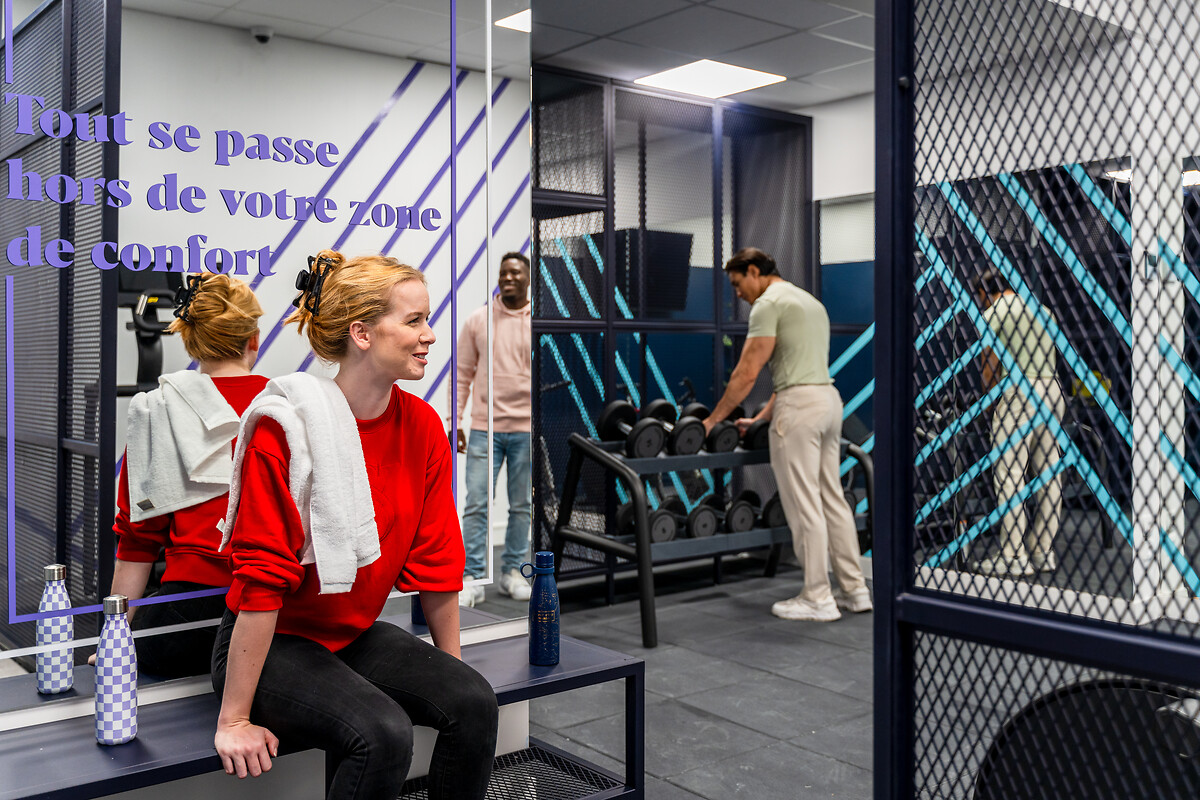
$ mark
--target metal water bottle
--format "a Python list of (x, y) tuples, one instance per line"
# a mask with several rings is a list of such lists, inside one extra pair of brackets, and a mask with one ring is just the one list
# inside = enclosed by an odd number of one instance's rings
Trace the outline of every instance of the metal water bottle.
[(534, 555), (534, 564), (526, 563), (522, 565), (521, 573), (524, 577), (533, 579), (529, 607), (529, 662), (534, 665), (551, 666), (559, 664), (560, 609), (556, 581), (554, 575), (554, 553), (549, 551), (537, 551)]
[(96, 656), (96, 736), (99, 743), (109, 745), (121, 744), (132, 740), (137, 735), (137, 668), (134, 641), (127, 619), (128, 599), (123, 595), (110, 595), (104, 599), (104, 621)]
[[(52, 694), (64, 692), (73, 688), (74, 664), (74, 655), (72, 646), (36, 653), (37, 692), (44, 694)], [(44, 572), (45, 585), (39, 605), (39, 612), (66, 611), (72, 608), (65, 583), (65, 565), (53, 564), (45, 567)], [(73, 617), (67, 614), (37, 620), (36, 626), (36, 642), (39, 647), (62, 642), (70, 642), (73, 638)]]

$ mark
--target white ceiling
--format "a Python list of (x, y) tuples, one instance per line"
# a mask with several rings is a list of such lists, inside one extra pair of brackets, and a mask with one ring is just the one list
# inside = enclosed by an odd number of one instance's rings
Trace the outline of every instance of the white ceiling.
[[(533, 36), (492, 26), (493, 68), (498, 75), (527, 78), (531, 43), (535, 62), (630, 80), (705, 57), (787, 76), (787, 81), (734, 96), (739, 101), (788, 111), (874, 91), (874, 0), (492, 0), (493, 20), (502, 18), (533, 5)], [(124, 0), (125, 7), (248, 30), (257, 24), (273, 27), (276, 35), (443, 64), (450, 61), (450, 0)], [(485, 49), (484, 0), (458, 0), (458, 60), (463, 67), (483, 70)]]
[(874, 0), (556, 0), (532, 0), (534, 27), (532, 45), (534, 63), (562, 67), (629, 81), (702, 58), (706, 58), (786, 76), (787, 81), (732, 96), (741, 102), (789, 111), (874, 92)]
[[(124, 7), (248, 30), (253, 26), (264, 25), (274, 28), (275, 35), (447, 65), (450, 60), (450, 0), (124, 0)], [(493, 68), (498, 75), (528, 79), (530, 35), (484, 24), (485, 0), (459, 0), (457, 4), (457, 63), (464, 68), (483, 70), (485, 66), (485, 31), (490, 27), (493, 34)], [(501, 19), (529, 7), (529, 0), (492, 0), (493, 19)]]

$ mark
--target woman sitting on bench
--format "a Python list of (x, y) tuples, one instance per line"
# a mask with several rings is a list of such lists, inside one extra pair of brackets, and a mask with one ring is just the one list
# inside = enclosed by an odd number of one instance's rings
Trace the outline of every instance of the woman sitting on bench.
[[(231, 577), (227, 554), (217, 553), (222, 534), (217, 526), (226, 513), (234, 441), (242, 414), (268, 379), (251, 373), (259, 348), (258, 318), (264, 313), (249, 286), (225, 275), (203, 274), (190, 276), (176, 300), (175, 319), (167, 330), (179, 334), (188, 355), (198, 363), (198, 368), (161, 376), (159, 389), (135, 396), (130, 404), (126, 456), (121, 466), (114, 533), (119, 537), (111, 592), (141, 599), (161, 550), (165, 553), (165, 570), (157, 597), (228, 587)], [(216, 628), (208, 627), (137, 639), (139, 669), (165, 678), (208, 673)], [(133, 630), (220, 618), (226, 606), (222, 594), (150, 604), (130, 610)]]
[[(460, 660), (458, 601), (465, 557), (451, 485), (452, 455), (438, 415), (427, 403), (395, 386), (397, 380), (421, 380), (435, 336), (429, 325), (429, 299), (422, 273), (387, 256), (368, 256), (346, 261), (340, 253), (323, 251), (298, 278), (297, 310), (291, 315), (320, 359), (339, 366), (333, 381), (301, 373), (272, 381), (244, 416), (225, 531), (230, 543), (233, 580), (213, 656), (213, 685), (223, 699), (214, 743), (227, 772), (242, 777), (267, 771), (280, 746), (322, 748), (330, 759), (328, 798), (396, 798), (411, 763), (414, 723), (439, 731), (430, 767), (429, 796), (435, 800), (471, 800), (484, 797), (496, 746), (498, 709), (495, 694), (484, 678)], [(392, 588), (418, 592), (435, 647), (378, 618)]]

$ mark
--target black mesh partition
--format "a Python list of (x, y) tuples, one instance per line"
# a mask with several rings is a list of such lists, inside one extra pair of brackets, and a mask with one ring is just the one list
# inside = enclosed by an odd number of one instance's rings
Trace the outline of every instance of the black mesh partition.
[[(33, 103), (33, 133), (16, 134), (18, 101), (0, 109), (0, 156), (23, 175), (9, 175), (9, 184), (20, 186), (23, 197), (0, 198), (0, 235), (6, 245), (2, 275), (11, 277), (12, 339), (3, 346), (13, 356), (13, 407), (4, 409), (14, 427), (15, 481), (15, 529), (5, 533), (15, 541), (15, 606), (7, 610), (10, 618), (36, 611), (43, 584), (42, 567), (55, 561), (67, 564), (71, 600), (76, 606), (94, 604), (111, 576), (112, 540), (109, 530), (113, 496), (115, 385), (115, 274), (95, 268), (88, 257), (94, 244), (116, 240), (116, 208), (81, 196), (61, 203), (49, 198), (71, 194), (65, 187), (76, 178), (116, 179), (117, 143), (48, 136), (39, 126), (40, 107)], [(45, 106), (83, 117), (117, 113), (119, 4), (105, 0), (46, 3), (14, 29), (12, 85), (5, 90), (44, 98)], [(55, 238), (72, 242), (75, 262), (59, 269), (49, 264), (43, 248)], [(0, 632), (7, 645), (32, 644), (33, 624), (5, 625)], [(84, 620), (76, 629), (85, 631), (92, 623)]]
[(877, 631), (879, 694), (877, 797), (1045, 798), (1192, 797), (1200, 786), (1196, 756), (1200, 702), (1193, 687), (1200, 672), (1200, 458), (1200, 354), (1195, 345), (1200, 313), (1197, 165), (1200, 8), (1175, 0), (1134, 3), (1072, 0), (903, 1), (880, 6), (878, 333), (875, 341), (877, 470), (883, 477), (875, 570), (883, 623)]
[(606, 147), (603, 123), (605, 89), (600, 83), (548, 74), (540, 77), (534, 84), (533, 120), (535, 128), (539, 133), (534, 142), (532, 185), (541, 189), (601, 196), (605, 193)]

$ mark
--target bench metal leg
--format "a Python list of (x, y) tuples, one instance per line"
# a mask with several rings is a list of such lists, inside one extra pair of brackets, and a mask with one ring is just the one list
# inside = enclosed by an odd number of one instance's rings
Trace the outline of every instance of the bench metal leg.
[(640, 800), (644, 797), (645, 785), (644, 742), (645, 720), (644, 691), (644, 663), (640, 663), (636, 673), (625, 679), (625, 717), (626, 723), (625, 742), (626, 788), (632, 790), (630, 797)]

